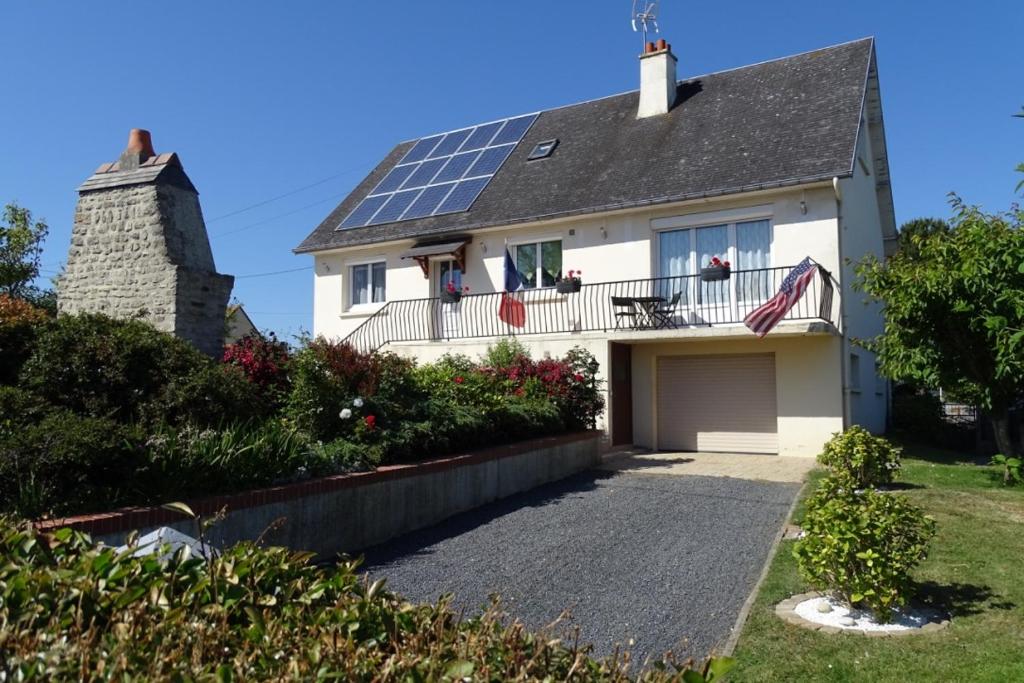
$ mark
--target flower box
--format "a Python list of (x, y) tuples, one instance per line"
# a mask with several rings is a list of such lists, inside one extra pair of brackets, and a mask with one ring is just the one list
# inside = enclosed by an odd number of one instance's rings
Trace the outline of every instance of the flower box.
[(556, 291), (561, 294), (567, 294), (576, 293), (580, 291), (582, 284), (581, 279), (577, 278), (565, 279), (560, 280), (555, 283)]
[(712, 265), (701, 269), (701, 280), (705, 282), (720, 281), (729, 279), (731, 274), (731, 270), (730, 266), (724, 265)]
[(453, 291), (443, 290), (440, 294), (440, 299), (442, 303), (453, 304), (458, 303), (461, 299), (463, 295), (461, 291)]

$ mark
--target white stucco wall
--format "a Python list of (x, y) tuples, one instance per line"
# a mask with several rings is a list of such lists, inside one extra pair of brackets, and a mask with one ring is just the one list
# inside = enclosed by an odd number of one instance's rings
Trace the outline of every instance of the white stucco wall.
[(786, 337), (774, 338), (770, 335), (762, 340), (754, 339), (635, 344), (632, 353), (634, 444), (652, 449), (657, 447), (657, 399), (656, 362), (658, 357), (684, 355), (771, 353), (775, 355), (779, 455), (815, 457), (832, 434), (843, 430), (842, 403), (842, 377), (838, 371), (842, 341), (834, 336)]
[[(466, 253), (467, 268), (462, 280), (472, 294), (500, 291), (503, 281), (503, 258), (506, 244), (561, 239), (563, 247), (563, 271), (582, 270), (585, 283), (652, 278), (657, 276), (657, 231), (687, 225), (711, 225), (724, 220), (739, 220), (752, 217), (770, 218), (773, 223), (773, 266), (792, 266), (808, 255), (835, 273), (839, 266), (836, 221), (836, 204), (832, 188), (820, 186), (812, 189), (746, 194), (741, 197), (693, 201), (651, 209), (583, 217), (474, 232)], [(400, 254), (415, 244), (411, 239), (385, 245), (337, 250), (315, 254), (314, 334), (341, 339), (349, 334), (381, 306), (375, 304), (349, 308), (350, 266), (380, 259), (387, 262), (387, 300), (415, 299), (436, 296), (433, 271), (426, 280), (416, 262), (400, 259)], [(833, 309), (838, 311), (840, 296), (838, 291)], [(801, 209), (801, 201), (806, 207), (806, 214)]]
[(848, 402), (847, 423), (861, 425), (875, 433), (883, 433), (886, 427), (888, 398), (886, 382), (878, 376), (875, 366), (875, 354), (852, 343), (850, 339), (874, 337), (883, 330), (883, 319), (879, 305), (866, 302), (865, 294), (853, 291), (853, 285), (856, 280), (855, 263), (868, 254), (883, 255), (882, 228), (872, 166), (873, 152), (866, 129), (862, 126), (857, 152), (859, 159), (854, 165), (854, 176), (840, 181), (840, 220), (841, 252), (844, 262), (838, 274), (844, 292), (843, 323), (846, 330), (844, 367)]

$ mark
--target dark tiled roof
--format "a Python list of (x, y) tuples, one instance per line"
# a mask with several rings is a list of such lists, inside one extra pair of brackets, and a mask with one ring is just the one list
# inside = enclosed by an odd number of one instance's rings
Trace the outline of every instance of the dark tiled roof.
[[(539, 118), (468, 212), (341, 230), (335, 228), (414, 143), (400, 143), (354, 191), (295, 249), (299, 253), (329, 248), (459, 232), (550, 217), (563, 216), (795, 184), (847, 176), (852, 172), (867, 75), (875, 51), (870, 38), (786, 58), (681, 81), (676, 106), (666, 115), (637, 120), (638, 91), (542, 112)], [(527, 156), (537, 142), (558, 138), (561, 144), (550, 158), (528, 163)]]
[(196, 190), (185, 175), (179, 157), (174, 153), (166, 153), (150, 157), (133, 168), (122, 169), (121, 161), (102, 164), (77, 190), (81, 193), (103, 189), (133, 185), (154, 183), (158, 180), (181, 186), (187, 189)]

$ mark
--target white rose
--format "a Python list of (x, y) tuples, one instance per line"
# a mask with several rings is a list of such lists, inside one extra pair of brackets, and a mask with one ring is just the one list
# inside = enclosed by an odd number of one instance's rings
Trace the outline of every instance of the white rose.
[(359, 397), (357, 397), (353, 400), (353, 404), (356, 408), (360, 408), (363, 407), (364, 403), (363, 399)]
[(352, 417), (352, 412), (349, 408), (345, 408), (340, 411), (339, 416), (342, 419), (348, 419)]

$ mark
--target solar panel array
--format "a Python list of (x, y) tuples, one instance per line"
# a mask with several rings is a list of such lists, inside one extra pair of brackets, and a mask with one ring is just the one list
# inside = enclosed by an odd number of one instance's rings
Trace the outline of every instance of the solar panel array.
[(443, 214), (462, 212), (468, 210), (538, 117), (536, 113), (420, 139), (340, 224), (340, 229), (379, 224)]

